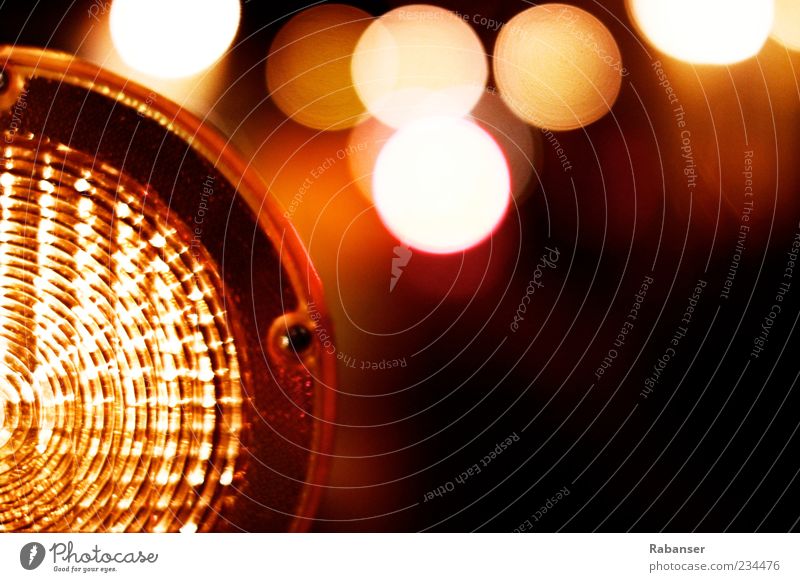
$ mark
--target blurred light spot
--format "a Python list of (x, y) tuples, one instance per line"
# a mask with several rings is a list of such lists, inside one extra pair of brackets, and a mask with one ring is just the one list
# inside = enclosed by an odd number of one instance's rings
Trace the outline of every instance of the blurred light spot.
[(423, 117), (439, 115), (466, 115), (481, 97), (488, 75), (488, 67), (485, 52), (479, 38), (466, 22), (455, 14), (442, 8), (425, 5), (409, 5), (390, 11), (369, 26), (358, 43), (353, 58), (353, 78), (357, 92), (371, 113), (386, 124), (396, 127)]
[(351, 127), (364, 119), (366, 111), (354, 88), (351, 73), (352, 54), (361, 35), (373, 19), (369, 14), (359, 9), (345, 5), (329, 4), (314, 7), (295, 16), (283, 27), (274, 39), (267, 62), (267, 84), (274, 102), (288, 117), (311, 128), (326, 130)]
[(166, 244), (166, 239), (160, 233), (156, 233), (149, 241), (154, 247), (159, 248), (163, 248)]
[(563, 4), (545, 4), (528, 9), (514, 17), (500, 31), (494, 53), (494, 72), (501, 94), (513, 111), (523, 119), (537, 126), (554, 130), (570, 130), (590, 124), (606, 114), (613, 105), (619, 92), (623, 70), (620, 53), (612, 35), (602, 23), (586, 11)]
[(796, 0), (775, 0), (775, 12), (774, 23), (772, 33), (773, 38), (791, 50), (800, 51), (800, 1)]
[[(494, 138), (504, 153), (508, 162), (511, 178), (511, 193), (518, 204), (537, 186), (543, 162), (543, 145), (541, 136), (539, 131), (534, 132), (528, 125), (519, 120), (498, 95), (487, 92), (472, 112), (471, 118)], [(536, 184), (529, 184), (533, 176)]]
[(220, 485), (226, 486), (231, 484), (233, 479), (233, 471), (231, 467), (227, 467), (220, 477)]
[(74, 184), (74, 188), (79, 192), (85, 192), (89, 190), (91, 186), (87, 180), (83, 178), (78, 178)]
[(671, 56), (691, 63), (704, 64), (730, 64), (752, 57), (759, 51), (766, 41), (772, 28), (774, 15), (774, 0), (628, 0), (628, 9), (632, 18), (646, 38), (659, 50)]
[(137, 71), (160, 78), (181, 78), (196, 74), (207, 68), (224, 55), (236, 35), (241, 15), (241, 8), (238, 0), (114, 0), (110, 14), (110, 31), (114, 46), (124, 62)]
[(420, 120), (402, 128), (389, 139), (379, 156), (375, 170), (373, 188), (376, 208), (383, 223), (401, 241), (420, 250), (435, 253), (458, 252), (478, 244), (490, 235), (502, 219), (508, 207), (510, 181), (507, 164), (502, 152), (491, 136), (472, 122), (460, 118), (434, 117)]

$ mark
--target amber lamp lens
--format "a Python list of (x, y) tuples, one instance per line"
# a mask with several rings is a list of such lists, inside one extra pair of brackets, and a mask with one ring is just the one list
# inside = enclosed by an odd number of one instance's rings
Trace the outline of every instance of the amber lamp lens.
[(314, 327), (305, 309), (312, 296), (317, 312), (322, 298), (304, 252), (264, 196), (266, 192), (213, 132), (165, 100), (70, 58), (41, 51), (0, 49), (0, 135), (0, 419), (0, 531), (117, 531), (288, 530), (307, 528), (325, 472), (321, 457), (330, 437), (325, 422), (331, 411), (332, 366), (311, 339), (297, 350), (287, 330)]

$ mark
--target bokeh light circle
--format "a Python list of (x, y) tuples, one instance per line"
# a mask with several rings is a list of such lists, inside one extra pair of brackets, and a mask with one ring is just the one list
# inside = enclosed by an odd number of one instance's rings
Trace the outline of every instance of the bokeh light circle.
[(433, 117), (419, 120), (400, 129), (390, 138), (379, 155), (373, 178), (373, 194), (377, 211), (385, 226), (402, 242), (422, 251), (444, 254), (458, 252), (479, 244), (493, 232), (506, 213), (510, 198), (510, 179), (507, 163), (502, 151), (490, 135), (473, 123), (464, 119), (448, 117)]
[(237, 32), (241, 16), (241, 7), (238, 0), (113, 0), (109, 20), (111, 37), (115, 48), (124, 62), (137, 71), (159, 78), (180, 78), (194, 75), (211, 66), (228, 50)]
[(371, 114), (390, 126), (397, 127), (424, 117), (443, 115), (466, 115), (482, 96), (488, 75), (487, 59), (482, 43), (471, 27), (454, 13), (439, 7), (424, 5), (410, 5), (395, 9), (385, 14), (369, 26), (357, 44), (352, 63), (354, 84), (359, 95)]
[(528, 9), (514, 17), (501, 30), (494, 51), (494, 72), (502, 96), (515, 113), (533, 125), (554, 130), (569, 130), (584, 126), (597, 120), (608, 112), (617, 98), (624, 69), (616, 42), (606, 27), (596, 18), (584, 10), (564, 4), (545, 4)]
[(792, 50), (800, 51), (800, 2), (797, 0), (775, 0), (775, 14), (774, 23), (772, 31), (772, 37), (786, 47)]
[(297, 15), (284, 25), (273, 41), (267, 61), (267, 84), (272, 98), (277, 106), (288, 116), (299, 123), (315, 129), (330, 130), (342, 129), (354, 126), (366, 117), (366, 111), (354, 88), (351, 73), (351, 60), (356, 44), (371, 20), (371, 16), (358, 8), (334, 4), (313, 7)]
[(649, 42), (659, 50), (671, 56), (690, 63), (723, 65), (737, 62), (751, 57), (758, 53), (768, 38), (773, 25), (774, 13), (774, 0), (671, 0), (667, 2), (660, 0), (628, 0), (627, 6), (632, 19)]

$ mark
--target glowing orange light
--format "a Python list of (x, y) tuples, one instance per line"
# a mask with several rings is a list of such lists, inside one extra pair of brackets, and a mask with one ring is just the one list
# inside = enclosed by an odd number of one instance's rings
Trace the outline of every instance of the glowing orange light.
[(193, 0), (114, 0), (111, 6), (110, 19), (110, 30), (113, 43), (120, 56), (127, 65), (143, 73), (162, 78), (180, 78), (194, 75), (214, 64), (228, 49), (236, 34), (239, 25), (241, 8), (238, 0), (197, 1)]
[(273, 42), (267, 62), (267, 83), (273, 100), (284, 113), (299, 123), (315, 129), (341, 129), (355, 125), (364, 119), (366, 111), (354, 89), (351, 73), (351, 56), (360, 37), (372, 19), (368, 13), (350, 6), (330, 4), (313, 7), (295, 16), (281, 29)]
[(800, 3), (796, 0), (775, 0), (775, 15), (772, 33), (773, 38), (791, 50), (800, 51)]
[(0, 404), (0, 530), (110, 530), (175, 529), (177, 524), (197, 524), (220, 493), (222, 471), (232, 471), (238, 453), (242, 403), (238, 356), (220, 295), (215, 265), (202, 247), (189, 247), (190, 234), (184, 226), (164, 219), (170, 214), (155, 196), (142, 196), (141, 186), (125, 177), (87, 169), (96, 165), (92, 157), (62, 146), (55, 150), (36, 142), (17, 144), (0, 157), (0, 320), (3, 332), (0, 341)]
[(472, 122), (460, 118), (434, 117), (420, 120), (402, 128), (390, 138), (379, 155), (374, 174), (373, 185), (375, 205), (381, 219), (390, 231), (403, 242), (420, 250), (435, 253), (451, 253), (461, 251), (479, 243), (491, 234), (505, 215), (509, 202), (510, 179), (506, 161), (500, 148), (488, 134)]
[(596, 121), (610, 110), (619, 92), (623, 70), (620, 53), (612, 35), (600, 21), (586, 11), (564, 4), (543, 4), (526, 10), (513, 18), (501, 30), (494, 50), (494, 71), (501, 94), (511, 108), (523, 119), (537, 126), (554, 130), (574, 129)]
[(662, 0), (628, 0), (627, 5), (632, 18), (645, 37), (659, 50), (671, 56), (687, 62), (701, 64), (731, 64), (751, 57), (758, 53), (766, 41), (772, 28), (774, 16), (774, 0), (673, 0), (666, 2)]
[[(0, 151), (0, 531), (208, 531), (214, 529), (302, 530), (317, 505), (317, 486), (323, 482), (330, 432), (315, 420), (330, 418), (333, 390), (321, 395), (316, 386), (335, 386), (331, 354), (316, 349), (312, 323), (326, 324), (326, 310), (320, 301), (309, 316), (310, 296), (322, 297), (317, 283), (302, 277), (310, 267), (296, 237), (271, 201), (261, 199), (267, 188), (215, 131), (160, 95), (79, 60), (42, 50), (0, 47), (4, 83), (0, 107), (19, 105), (26, 112), (0, 133), (5, 145)], [(270, 276), (271, 269), (217, 269), (229, 261), (280, 266), (280, 277)], [(256, 466), (240, 461), (241, 446), (263, 461)], [(280, 439), (260, 438), (278, 417)], [(228, 237), (230, 223), (248, 231), (248, 237)], [(46, 123), (48, 110), (58, 112), (61, 126)], [(279, 251), (268, 233), (281, 237)], [(75, 134), (90, 140), (72, 145)]]
[(357, 92), (371, 113), (386, 124), (397, 127), (414, 120), (433, 115), (466, 115), (482, 95), (488, 74), (487, 60), (481, 41), (467, 23), (452, 12), (438, 7), (425, 5), (409, 5), (390, 11), (369, 26), (358, 43), (353, 58), (353, 78)]

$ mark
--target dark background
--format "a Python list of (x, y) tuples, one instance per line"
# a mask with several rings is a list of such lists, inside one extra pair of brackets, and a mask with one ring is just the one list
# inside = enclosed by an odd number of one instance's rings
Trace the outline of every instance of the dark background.
[[(541, 175), (490, 242), (464, 254), (442, 258), (415, 252), (394, 292), (388, 291), (393, 245), (366, 200), (339, 195), (330, 206), (324, 192), (313, 195), (297, 214), (296, 224), (323, 279), (334, 320), (337, 351), (360, 363), (405, 358), (408, 366), (392, 370), (363, 370), (341, 365), (334, 463), (314, 531), (390, 530), (508, 531), (521, 527), (541, 531), (782, 531), (798, 529), (800, 481), (797, 320), (800, 315), (798, 270), (758, 359), (749, 355), (782, 281), (792, 240), (800, 231), (800, 93), (797, 76), (800, 57), (770, 40), (758, 57), (729, 67), (695, 67), (658, 54), (637, 36), (621, 1), (573, 1), (602, 20), (616, 38), (629, 72), (612, 113), (584, 129), (556, 134), (574, 169), (565, 173), (545, 137)], [(321, 135), (289, 122), (279, 133), (268, 133), (284, 121), (268, 98), (262, 69), (271, 40), (288, 15), (305, 3), (246, 1), (236, 46), (226, 61), (226, 90), (209, 113), (275, 187), (273, 194), (286, 205), (293, 195), (273, 169), (290, 140), (314, 139), (305, 161), (310, 166), (347, 143), (347, 131)], [(91, 25), (86, 15), (91, 2), (33, 2), (0, 0), (0, 42), (76, 51), (76, 34)], [(660, 60), (686, 111), (699, 180), (691, 192), (686, 186), (680, 134), (651, 63)], [(720, 295), (734, 255), (744, 205), (744, 151), (753, 151), (754, 205), (741, 259), (727, 300)], [(644, 383), (678, 327), (698, 279), (707, 282), (684, 337), (652, 393), (643, 398)], [(594, 373), (611, 348), (645, 276), (653, 277), (634, 327), (610, 368), (598, 381)], [(517, 332), (509, 327), (546, 245), (560, 250), (557, 267), (546, 271)], [(506, 21), (529, 5), (519, 2), (473, 2), (436, 3), (459, 12)], [(513, 433), (520, 438), (464, 483), (455, 480)], [(377, 16), (400, 2), (352, 2)], [(497, 33), (474, 26), (490, 53)], [(425, 502), (426, 494), (440, 487), (453, 490)], [(550, 503), (565, 486), (570, 494)]]

